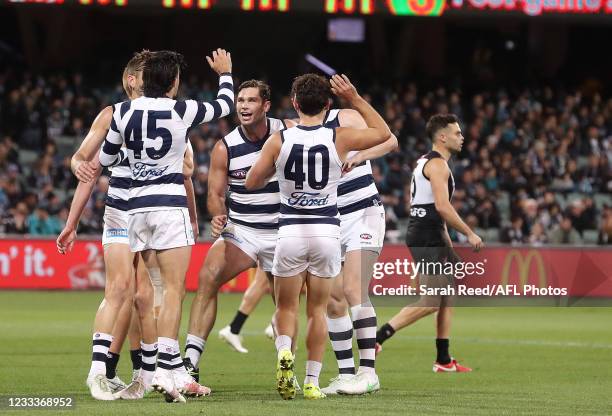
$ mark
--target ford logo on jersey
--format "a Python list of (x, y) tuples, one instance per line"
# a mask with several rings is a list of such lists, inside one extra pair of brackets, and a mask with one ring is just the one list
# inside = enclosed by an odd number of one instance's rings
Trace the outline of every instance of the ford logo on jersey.
[(155, 164), (151, 164), (139, 162), (136, 162), (132, 170), (132, 174), (134, 179), (145, 179), (149, 178), (162, 176), (169, 166), (166, 166), (162, 168), (158, 167), (147, 169), (147, 168), (152, 166), (156, 166)]
[(299, 206), (303, 207), (310, 206), (325, 206), (328, 201), (329, 194), (324, 197), (315, 198), (320, 195), (319, 193), (299, 192), (293, 192), (288, 200), (288, 204), (292, 206)]

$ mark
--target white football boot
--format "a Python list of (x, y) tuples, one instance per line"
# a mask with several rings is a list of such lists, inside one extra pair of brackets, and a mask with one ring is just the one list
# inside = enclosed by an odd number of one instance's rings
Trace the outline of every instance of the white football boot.
[(337, 390), (338, 394), (353, 395), (359, 395), (373, 393), (380, 390), (380, 383), (378, 377), (375, 372), (363, 372), (359, 371), (357, 375), (351, 380), (342, 387)]
[(211, 390), (208, 386), (201, 385), (188, 373), (184, 367), (182, 368), (173, 370), (172, 373), (174, 378), (175, 384), (180, 393), (188, 397), (196, 397), (207, 396), (211, 394)]
[(98, 374), (87, 378), (86, 383), (90, 390), (91, 395), (94, 399), (99, 400), (108, 401), (115, 400), (115, 397), (114, 397), (105, 374)]
[(130, 400), (135, 400), (142, 399), (147, 392), (147, 389), (142, 378), (138, 376), (124, 389), (114, 395), (117, 399)]
[(184, 397), (178, 390), (175, 384), (171, 369), (169, 370), (163, 369), (158, 367), (155, 372), (153, 377), (152, 384), (153, 389), (159, 392), (164, 395), (166, 402), (185, 403), (186, 401)]
[(223, 340), (231, 346), (235, 351), (242, 353), (248, 353), (248, 350), (242, 346), (242, 337), (239, 335), (233, 334), (230, 329), (230, 326), (226, 326), (219, 331), (219, 338)]
[(350, 382), (355, 376), (354, 374), (340, 374), (330, 380), (330, 384), (326, 387), (321, 389), (322, 392), (327, 395), (334, 395), (338, 394), (338, 390), (346, 386), (346, 384)]
[(126, 388), (127, 384), (122, 381), (117, 374), (115, 377), (111, 379), (107, 378), (108, 384), (112, 392), (112, 393), (116, 393)]
[(264, 333), (268, 339), (274, 340), (274, 331), (271, 323), (265, 328)]

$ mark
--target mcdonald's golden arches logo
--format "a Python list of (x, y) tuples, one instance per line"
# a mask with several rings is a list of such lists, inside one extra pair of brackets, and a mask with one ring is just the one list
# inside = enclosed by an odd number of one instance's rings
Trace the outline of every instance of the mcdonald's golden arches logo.
[(529, 273), (533, 262), (535, 262), (539, 278), (539, 287), (543, 288), (547, 287), (547, 275), (546, 270), (542, 256), (540, 252), (536, 250), (529, 250), (527, 254), (524, 257), (519, 250), (513, 249), (507, 254), (503, 264), (501, 282), (502, 285), (508, 285), (510, 278), (510, 273), (513, 262), (516, 260), (518, 275), (518, 281), (523, 287), (529, 282)]

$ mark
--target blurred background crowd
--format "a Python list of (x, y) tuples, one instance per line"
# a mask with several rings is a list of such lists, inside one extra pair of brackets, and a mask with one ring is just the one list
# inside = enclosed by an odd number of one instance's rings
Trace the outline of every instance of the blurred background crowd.
[[(362, 94), (381, 112), (399, 141), (400, 149), (373, 162), (373, 176), (385, 204), (387, 216), (387, 240), (399, 243), (402, 239), (410, 202), (410, 178), (415, 162), (432, 145), (425, 134), (425, 123), (432, 114), (450, 112), (460, 117), (465, 138), (463, 151), (451, 162), (457, 188), (452, 202), (462, 217), (488, 241), (516, 244), (612, 244), (612, 98), (604, 97), (586, 82), (581, 88), (567, 89), (557, 86), (470, 89), (468, 94), (457, 84), (422, 89), (417, 81), (394, 84), (388, 87), (359, 85)], [(0, 76), (0, 234), (56, 235), (63, 226), (77, 181), (70, 171), (70, 159), (101, 107), (126, 99), (120, 85), (101, 89), (88, 85), (82, 73), (57, 73), (45, 76), (5, 71)], [(204, 125), (192, 132), (190, 137), (194, 148), (196, 168), (193, 178), (203, 238), (207, 236), (206, 223), (209, 218), (206, 208), (208, 169), (213, 144), (235, 127), (235, 118), (227, 118), (216, 123)], [(79, 234), (100, 234), (108, 176), (107, 171), (99, 180), (81, 222)], [(216, 94), (216, 87), (193, 76), (182, 85), (181, 97), (209, 100)], [(279, 86), (273, 85), (275, 96), (270, 116), (289, 119), (296, 116), (289, 98)], [(452, 233), (453, 240), (462, 241), (462, 236)]]

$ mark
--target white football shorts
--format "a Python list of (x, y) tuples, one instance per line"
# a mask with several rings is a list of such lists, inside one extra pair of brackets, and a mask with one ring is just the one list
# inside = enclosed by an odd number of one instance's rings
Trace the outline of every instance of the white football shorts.
[(341, 247), (342, 261), (344, 259), (346, 252), (358, 250), (372, 251), (380, 254), (383, 246), (385, 234), (385, 214), (383, 206), (373, 206), (365, 209), (341, 216)]
[(278, 230), (261, 230), (233, 223), (228, 221), (219, 238), (233, 244), (255, 261), (259, 261), (259, 265), (264, 271), (268, 272), (272, 271), (273, 261), (277, 242)]
[(129, 215), (128, 226), (128, 231), (130, 248), (132, 252), (139, 252), (145, 250), (162, 250), (187, 246), (194, 245), (194, 239), (193, 230), (190, 223), (189, 213), (187, 208), (173, 208), (165, 210), (151, 211), (134, 213)]
[(335, 277), (340, 273), (341, 267), (341, 259), (340, 238), (333, 236), (317, 236), (303, 237), (287, 236), (285, 237), (279, 237), (274, 255), (274, 261), (272, 271), (273, 275), (279, 277), (289, 277), (294, 276), (306, 270), (312, 275), (323, 278), (331, 278)]
[(128, 231), (128, 215), (127, 211), (123, 211), (110, 207), (105, 207), (103, 219), (103, 224), (102, 245), (113, 244), (129, 244)]

